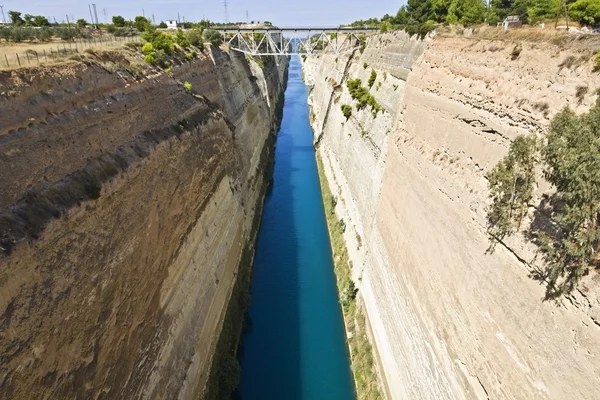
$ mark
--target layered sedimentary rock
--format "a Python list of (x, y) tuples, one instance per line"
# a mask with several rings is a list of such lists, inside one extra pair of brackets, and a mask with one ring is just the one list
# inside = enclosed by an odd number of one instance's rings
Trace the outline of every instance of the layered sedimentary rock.
[[(398, 32), (370, 37), (364, 52), (346, 56), (308, 56), (304, 63), (305, 80), (311, 85), (312, 122), (329, 185), (338, 199), (336, 211), (346, 226), (345, 236), (353, 267), (353, 273), (367, 317), (380, 371), (388, 397), (402, 399), (522, 398), (587, 399), (600, 397), (598, 378), (600, 371), (600, 309), (598, 276), (592, 272), (573, 294), (558, 302), (544, 301), (545, 286), (530, 276), (539, 265), (535, 258), (535, 247), (519, 233), (497, 247), (493, 255), (486, 252), (490, 244), (486, 235), (487, 182), (485, 175), (507, 152), (509, 144), (519, 133), (543, 135), (552, 117), (566, 105), (582, 113), (596, 101), (600, 78), (593, 72), (591, 43), (583, 39), (563, 46), (546, 41), (525, 42), (458, 37), (430, 37), (423, 41)], [(350, 79), (360, 78), (366, 87), (372, 68), (378, 73), (370, 92), (385, 111), (374, 116), (369, 106), (345, 119), (340, 105), (355, 105), (345, 84)], [(548, 186), (540, 182), (534, 207)]]
[[(288, 60), (266, 60), (264, 69), (240, 56), (215, 50), (190, 62), (172, 67), (173, 77), (144, 65), (134, 53), (99, 52), (67, 64), (3, 72), (0, 76), (0, 326), (0, 398), (188, 398), (205, 396), (214, 384), (215, 351), (233, 289), (242, 275), (247, 283), (256, 232), (269, 175), (274, 139)], [(193, 86), (190, 92), (183, 87), (185, 80)]]

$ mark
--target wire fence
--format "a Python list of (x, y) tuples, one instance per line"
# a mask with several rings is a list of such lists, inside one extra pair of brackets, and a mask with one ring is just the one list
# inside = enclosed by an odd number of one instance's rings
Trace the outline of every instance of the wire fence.
[(81, 39), (68, 42), (52, 43), (32, 44), (30, 48), (23, 50), (24, 45), (20, 44), (18, 48), (11, 46), (0, 47), (0, 69), (8, 69), (45, 64), (63, 60), (71, 56), (79, 54), (87, 49), (96, 48), (103, 48), (118, 47), (130, 42), (141, 42), (142, 40), (139, 36), (123, 37), (115, 37), (111, 35), (99, 38)]

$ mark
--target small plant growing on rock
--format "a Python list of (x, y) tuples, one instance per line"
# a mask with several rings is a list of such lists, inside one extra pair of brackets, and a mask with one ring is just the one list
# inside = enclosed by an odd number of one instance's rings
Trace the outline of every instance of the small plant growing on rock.
[(343, 104), (341, 107), (341, 110), (346, 120), (351, 116), (352, 112), (352, 106), (347, 104)]
[(186, 81), (185, 81), (183, 85), (185, 89), (188, 93), (192, 91), (192, 84), (190, 82)]
[(600, 72), (600, 50), (599, 50), (596, 55), (594, 68), (593, 69), (594, 72)]
[(364, 69), (368, 68), (368, 63), (366, 62), (364, 62), (363, 67)]
[(520, 56), (522, 49), (523, 48), (519, 45), (521, 44), (516, 44), (511, 53), (511, 60), (515, 60)]
[(369, 78), (368, 82), (368, 86), (371, 88), (373, 85), (377, 77), (377, 72), (374, 70), (372, 70), (372, 71)]
[(578, 101), (578, 104), (581, 104), (589, 90), (589, 87), (587, 86), (577, 86), (576, 89), (576, 95), (575, 95)]

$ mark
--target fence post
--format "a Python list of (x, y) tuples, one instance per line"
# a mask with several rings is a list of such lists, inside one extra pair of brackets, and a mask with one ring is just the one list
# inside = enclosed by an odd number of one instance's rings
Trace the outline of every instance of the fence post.
[(28, 65), (32, 65), (31, 64), (29, 56), (29, 53), (26, 52), (25, 55), (26, 53), (27, 62), (28, 60)]
[(39, 56), (37, 50), (35, 54), (36, 56), (38, 66), (40, 62), (39, 61)]
[(16, 53), (16, 55), (18, 62), (19, 67), (21, 67), (20, 59), (18, 55), (18, 53)]
[(5, 53), (5, 58), (7, 65), (8, 68), (10, 68), (10, 65), (6, 54)]
[(46, 62), (48, 62), (47, 57), (47, 55), (45, 49), (42, 51), (44, 51), (44, 55)]

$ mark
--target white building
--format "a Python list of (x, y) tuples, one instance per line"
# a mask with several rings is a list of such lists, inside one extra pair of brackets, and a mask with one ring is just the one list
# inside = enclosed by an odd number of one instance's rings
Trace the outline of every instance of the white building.
[(167, 29), (176, 29), (177, 27), (177, 20), (167, 20), (165, 21), (164, 21), (167, 26)]

